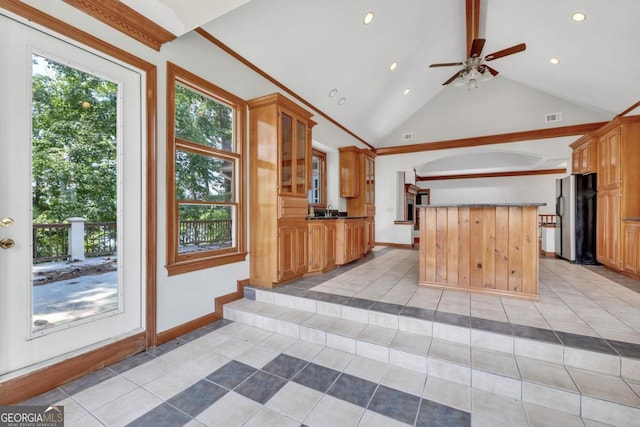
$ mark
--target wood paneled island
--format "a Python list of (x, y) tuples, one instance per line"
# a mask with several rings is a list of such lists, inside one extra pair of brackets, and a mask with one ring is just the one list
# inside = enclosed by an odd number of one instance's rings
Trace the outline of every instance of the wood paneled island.
[(545, 203), (527, 203), (523, 204), (484, 204), (428, 205), (419, 206), (420, 230), (420, 264), (419, 285), (430, 287), (500, 295), (534, 300), (538, 300), (538, 265), (539, 261), (538, 238), (538, 208)]

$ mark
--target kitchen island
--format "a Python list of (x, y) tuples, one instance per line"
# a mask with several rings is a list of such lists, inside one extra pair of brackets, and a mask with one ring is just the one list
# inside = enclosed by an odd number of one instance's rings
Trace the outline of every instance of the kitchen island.
[(425, 205), (419, 206), (420, 229), (419, 286), (499, 295), (534, 300), (538, 300), (538, 208), (545, 203), (524, 203), (520, 204), (481, 204)]

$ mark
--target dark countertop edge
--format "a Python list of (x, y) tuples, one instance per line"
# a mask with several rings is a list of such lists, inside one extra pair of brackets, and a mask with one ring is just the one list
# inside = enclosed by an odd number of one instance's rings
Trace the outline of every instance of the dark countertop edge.
[(636, 221), (640, 221), (640, 217), (629, 217), (625, 218), (622, 218), (623, 221), (627, 221), (631, 222)]
[(354, 219), (363, 219), (368, 217), (366, 216), (337, 216), (325, 217), (322, 216), (318, 217), (306, 217), (306, 220), (328, 220), (347, 219), (345, 220)]
[(513, 207), (511, 206), (519, 207), (531, 207), (546, 206), (548, 203), (471, 203), (469, 204), (439, 204), (419, 205), (415, 207)]

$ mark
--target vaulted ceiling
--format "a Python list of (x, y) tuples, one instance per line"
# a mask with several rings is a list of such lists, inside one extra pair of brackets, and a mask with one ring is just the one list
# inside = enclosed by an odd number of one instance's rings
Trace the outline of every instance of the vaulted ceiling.
[[(192, 0), (121, 0), (178, 36), (200, 27), (330, 117), (376, 148), (606, 121), (626, 110), (640, 99), (640, 85), (636, 77), (640, 71), (640, 56), (637, 51), (640, 40), (636, 19), (640, 14), (640, 0), (480, 0), (478, 36), (486, 39), (483, 55), (520, 43), (526, 43), (526, 51), (492, 61), (490, 65), (500, 72), (495, 79), (480, 83), (476, 89), (442, 85), (459, 67), (428, 68), (431, 63), (465, 61), (467, 50), (466, 0), (403, 0), (399, 2), (384, 0), (329, 0), (317, 1), (285, 0), (228, 0), (224, 1)], [(561, 121), (547, 123), (544, 116), (549, 113), (561, 113)], [(573, 12), (583, 12), (587, 17), (582, 23), (571, 20)], [(370, 25), (363, 24), (363, 17), (369, 10), (375, 14)], [(398, 66), (392, 72), (389, 67), (395, 61)], [(558, 58), (559, 64), (550, 63), (551, 58)]]

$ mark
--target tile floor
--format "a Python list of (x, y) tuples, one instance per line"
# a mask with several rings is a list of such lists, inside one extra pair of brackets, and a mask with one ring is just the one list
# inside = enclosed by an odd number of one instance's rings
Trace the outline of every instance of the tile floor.
[[(532, 343), (559, 342), (575, 349), (575, 358), (583, 348), (640, 359), (640, 293), (614, 282), (620, 277), (606, 277), (595, 269), (572, 265), (562, 260), (540, 259), (540, 302), (530, 302), (437, 290), (417, 287), (417, 251), (379, 248), (364, 259), (321, 276), (307, 278), (277, 289), (272, 298), (281, 305), (263, 304), (264, 319), (274, 322), (264, 329), (226, 320), (219, 321), (144, 353), (132, 357), (28, 401), (32, 404), (64, 404), (67, 426), (129, 425), (152, 426), (202, 425), (293, 426), (389, 426), (398, 425), (513, 426), (540, 425), (595, 426), (604, 424), (574, 415), (507, 396), (511, 377), (542, 379), (558, 388), (590, 395), (595, 419), (601, 393), (617, 392), (630, 408), (640, 408), (640, 380), (625, 383), (599, 373), (575, 368), (558, 369), (558, 365), (535, 358), (505, 358), (503, 354), (477, 348), (460, 352), (461, 343), (437, 340), (436, 325), (430, 337), (390, 332), (384, 327), (361, 323), (363, 314), (381, 324), (394, 318), (430, 318), (449, 336), (471, 326), (533, 338)], [(431, 355), (488, 370), (500, 366), (504, 387), (499, 395), (454, 379), (428, 374), (446, 366), (433, 363), (424, 373), (375, 360), (375, 351), (384, 345), (418, 353), (428, 347)], [(364, 357), (349, 349), (341, 350), (268, 330), (285, 330), (292, 324), (308, 326), (307, 330), (327, 329), (327, 337), (358, 336), (358, 343), (369, 343), (371, 357)], [(317, 312), (323, 306), (324, 314), (304, 314), (304, 310), (288, 310), (308, 300), (292, 298), (303, 293), (313, 296)], [(330, 317), (337, 304), (342, 304), (341, 320)], [(473, 371), (475, 384), (484, 381), (481, 370)], [(255, 291), (246, 288), (246, 297), (255, 297)], [(536, 388), (534, 380), (526, 387)], [(538, 345), (525, 350), (535, 352)]]

